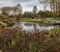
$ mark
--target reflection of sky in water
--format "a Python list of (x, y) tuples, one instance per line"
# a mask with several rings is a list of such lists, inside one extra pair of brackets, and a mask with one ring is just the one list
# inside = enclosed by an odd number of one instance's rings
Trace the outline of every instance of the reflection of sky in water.
[[(26, 22), (21, 23), (21, 26), (22, 26), (23, 30), (26, 30), (26, 31), (34, 31), (34, 24), (33, 23), (28, 23), (28, 22), (26, 23)], [(55, 28), (53, 26), (41, 26), (38, 23), (36, 23), (36, 30), (42, 31), (42, 30), (49, 30)], [(27, 23), (28, 25), (26, 25)], [(30, 25), (30, 26), (29, 26)]]
[(24, 29), (28, 30), (32, 30), (33, 29), (33, 25), (31, 26), (23, 26)]

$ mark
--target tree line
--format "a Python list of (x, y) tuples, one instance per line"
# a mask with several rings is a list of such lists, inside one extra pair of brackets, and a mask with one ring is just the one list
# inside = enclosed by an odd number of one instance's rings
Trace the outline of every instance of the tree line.
[[(34, 6), (32, 12), (29, 12), (27, 11), (23, 13), (22, 6), (19, 4), (15, 5), (17, 6), (9, 7), (4, 7), (0, 8), (0, 14), (3, 15), (10, 16), (10, 17), (14, 16), (15, 18), (15, 16), (19, 18), (20, 18), (21, 15), (21, 18), (40, 18), (44, 17), (42, 18), (49, 17), (60, 17), (60, 0), (39, 0), (40, 4), (43, 4), (44, 10), (39, 10), (39, 12), (37, 6)], [(49, 6), (50, 10), (45, 9)]]
[(49, 5), (50, 10), (54, 17), (58, 17), (59, 16), (60, 18), (60, 0), (39, 0), (40, 3), (44, 5), (44, 9), (46, 9)]

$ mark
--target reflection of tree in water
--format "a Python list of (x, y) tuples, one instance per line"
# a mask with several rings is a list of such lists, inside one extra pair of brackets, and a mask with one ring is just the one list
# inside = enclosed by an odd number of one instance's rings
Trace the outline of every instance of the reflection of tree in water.
[(34, 30), (35, 33), (40, 31), (37, 29), (37, 23), (35, 23), (33, 24)]

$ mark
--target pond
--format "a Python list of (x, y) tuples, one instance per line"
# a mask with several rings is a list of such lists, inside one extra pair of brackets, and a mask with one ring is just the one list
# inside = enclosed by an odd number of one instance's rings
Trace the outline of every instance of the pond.
[[(20, 27), (23, 29), (21, 30), (30, 31), (32, 32), (36, 30), (40, 31), (45, 30), (50, 30), (58, 26), (48, 25), (44, 25), (40, 23), (35, 22), (37, 23), (33, 22), (20, 22)], [(14, 28), (17, 24), (17, 23), (13, 26)]]

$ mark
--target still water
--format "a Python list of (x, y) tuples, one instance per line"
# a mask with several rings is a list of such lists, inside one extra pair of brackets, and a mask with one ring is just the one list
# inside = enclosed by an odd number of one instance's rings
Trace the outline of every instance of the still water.
[[(22, 29), (22, 30), (34, 32), (32, 31), (36, 30), (40, 31), (45, 30), (50, 30), (54, 28), (54, 26), (50, 26), (52, 25), (48, 26), (43, 25), (40, 23), (28, 22), (20, 22), (20, 26)], [(15, 27), (17, 24), (14, 25), (14, 26)]]

